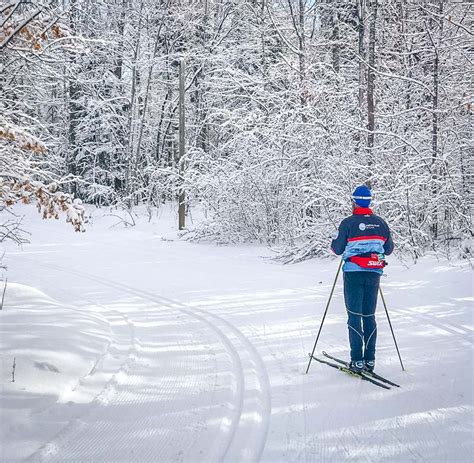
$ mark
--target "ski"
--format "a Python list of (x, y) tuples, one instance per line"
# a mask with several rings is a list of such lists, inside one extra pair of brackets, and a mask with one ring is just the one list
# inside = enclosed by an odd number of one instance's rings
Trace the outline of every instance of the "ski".
[(327, 365), (344, 372), (352, 376), (354, 376), (378, 386), (385, 389), (392, 389), (387, 385), (377, 381), (369, 376), (364, 375), (363, 373), (355, 372), (348, 368), (340, 364), (327, 361), (314, 356), (314, 355), (309, 354), (310, 357), (319, 362)]
[[(384, 377), (377, 374), (378, 373), (365, 371), (364, 370), (363, 374), (372, 378), (395, 387), (400, 387), (400, 385), (391, 381)], [(349, 363), (341, 359), (335, 357), (323, 351), (323, 355), (328, 358), (335, 361), (340, 364), (343, 365), (348, 368), (349, 367)]]

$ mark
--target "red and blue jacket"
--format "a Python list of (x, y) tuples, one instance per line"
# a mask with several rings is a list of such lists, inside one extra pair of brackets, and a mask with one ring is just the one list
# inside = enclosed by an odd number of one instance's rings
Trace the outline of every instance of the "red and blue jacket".
[[(374, 214), (370, 208), (357, 207), (353, 212), (353, 215), (344, 219), (339, 226), (337, 235), (333, 240), (331, 244), (331, 248), (337, 255), (341, 255), (345, 262), (343, 268), (343, 272), (360, 271), (370, 271), (379, 273), (383, 273), (384, 256), (392, 253), (394, 246), (391, 236), (390, 230), (386, 222), (381, 218)], [(377, 261), (383, 262), (380, 266)]]

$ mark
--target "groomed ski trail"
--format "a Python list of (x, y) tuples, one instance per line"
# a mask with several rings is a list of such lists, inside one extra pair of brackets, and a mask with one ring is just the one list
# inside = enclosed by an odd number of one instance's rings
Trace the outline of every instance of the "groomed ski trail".
[[(309, 375), (303, 374), (338, 262), (318, 259), (286, 268), (263, 260), (259, 249), (192, 244), (162, 236), (158, 227), (109, 232), (98, 222), (89, 235), (69, 237), (55, 225), (35, 235), (36, 244), (12, 252), (12, 281), (36, 288), (55, 299), (109, 319), (113, 332), (109, 351), (70, 397), (74, 415), (60, 399), (51, 408), (59, 424), (69, 424), (54, 438), (59, 426), (46, 438), (32, 427), (31, 451), (49, 441), (50, 455), (36, 454), (32, 461), (65, 461), (60, 452), (80, 437), (82, 456), (69, 461), (206, 461), (242, 461), (242, 452), (233, 452), (244, 438), (255, 456), (258, 442), (245, 423), (247, 396), (253, 394), (246, 370), (253, 364), (233, 330), (200, 309), (216, 314), (232, 324), (262, 355), (271, 381), (271, 420), (260, 462), (313, 461), (469, 461), (472, 454), (472, 394), (468, 388), (473, 375), (458, 366), (470, 361), (472, 327), (469, 306), (472, 297), (465, 267), (426, 258), (409, 270), (395, 261), (383, 286), (406, 371), (401, 373), (383, 309), (379, 303), (380, 338), (378, 364), (381, 373), (391, 376), (404, 387), (388, 392), (322, 367), (312, 368)], [(320, 345), (336, 355), (347, 357), (347, 336), (343, 296), (339, 286)], [(130, 417), (117, 413), (109, 418), (113, 423), (94, 434), (87, 426), (98, 417), (108, 418), (104, 408), (131, 411)], [(180, 304), (219, 328), (239, 355), (235, 357), (213, 327), (178, 309)], [(149, 369), (148, 375), (162, 374), (162, 359), (166, 359), (166, 375), (158, 385), (152, 380), (145, 391), (142, 372)], [(32, 426), (48, 428), (48, 416), (40, 411), (31, 421)], [(19, 448), (26, 435), (20, 427), (8, 449)], [(448, 368), (440, 374), (432, 372), (441, 360)], [(152, 416), (156, 410), (166, 412), (168, 417)], [(128, 316), (133, 334), (120, 314)], [(109, 281), (94, 283), (95, 274)], [(156, 433), (156, 423), (163, 425), (163, 434)], [(74, 274), (65, 269), (71, 265), (80, 272)], [(85, 394), (90, 402), (78, 401)], [(431, 347), (441, 353), (433, 357)], [(240, 371), (242, 388), (238, 394)], [(147, 444), (150, 457), (144, 457)], [(198, 395), (190, 392), (202, 387)]]
[[(220, 435), (216, 437), (215, 444), (208, 454), (202, 454), (203, 461), (259, 461), (265, 446), (271, 414), (271, 401), (269, 379), (262, 359), (250, 341), (240, 330), (220, 316), (196, 307), (191, 308), (180, 302), (94, 275), (51, 264), (42, 263), (46, 267), (76, 276), (139, 298), (154, 305), (153, 310), (159, 319), (163, 312), (177, 312), (200, 322), (212, 331), (224, 348), (231, 360), (234, 380), (232, 403), (224, 406), (229, 410), (221, 417)], [(130, 348), (126, 360), (119, 364), (115, 373), (108, 373), (111, 377), (86, 408), (84, 413), (67, 424), (52, 441), (47, 443), (30, 457), (27, 461), (111, 461), (110, 447), (101, 444), (101, 436), (115, 436), (114, 442), (120, 447), (121, 437), (125, 433), (134, 433), (134, 420), (129, 420), (124, 427), (119, 413), (114, 413), (114, 405), (124, 403), (133, 404), (136, 393), (132, 392), (139, 386), (133, 371), (140, 362), (140, 349)], [(188, 461), (193, 458), (193, 454), (186, 455), (187, 442), (181, 442), (181, 450), (174, 455), (164, 454), (162, 440), (176, 439), (176, 436), (157, 436), (152, 434), (138, 438), (132, 454), (123, 453), (121, 458), (114, 454), (113, 461), (127, 461), (130, 457), (137, 461)], [(133, 322), (127, 321), (132, 332), (129, 341), (130, 345), (143, 344), (139, 332), (140, 319)], [(149, 392), (155, 395), (158, 416), (161, 397), (159, 389)], [(142, 420), (147, 419), (147, 414), (135, 418)], [(173, 381), (167, 387), (168, 392), (173, 389)], [(100, 372), (98, 365), (91, 374)], [(152, 420), (152, 410), (149, 410), (148, 419)], [(180, 365), (174, 365), (179, 372)], [(124, 382), (130, 387), (124, 389)], [(201, 418), (200, 426), (205, 426)], [(175, 383), (180, 378), (174, 378)]]

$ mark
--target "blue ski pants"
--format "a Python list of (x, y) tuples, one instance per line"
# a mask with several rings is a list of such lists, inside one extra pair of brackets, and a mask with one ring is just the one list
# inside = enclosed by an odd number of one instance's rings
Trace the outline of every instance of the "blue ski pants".
[(344, 295), (348, 318), (348, 327), (352, 361), (367, 360), (375, 360), (375, 352), (377, 331), (375, 315), (380, 279), (380, 273), (369, 271), (344, 272)]

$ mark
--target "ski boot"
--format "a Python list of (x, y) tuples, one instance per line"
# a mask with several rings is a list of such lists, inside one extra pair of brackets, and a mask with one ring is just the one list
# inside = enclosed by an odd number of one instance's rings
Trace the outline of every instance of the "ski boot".
[(358, 373), (362, 373), (360, 372), (364, 371), (364, 361), (360, 360), (361, 361), (351, 361), (349, 365), (349, 369), (354, 372)]
[(364, 362), (365, 366), (365, 370), (371, 373), (374, 371), (375, 365), (375, 360), (367, 360)]

